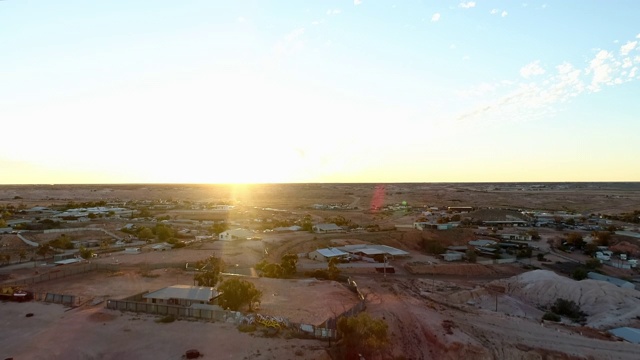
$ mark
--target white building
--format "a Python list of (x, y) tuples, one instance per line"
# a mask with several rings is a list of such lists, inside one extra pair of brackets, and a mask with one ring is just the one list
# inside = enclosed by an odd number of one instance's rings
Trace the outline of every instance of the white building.
[(322, 223), (324, 224), (319, 224), (313, 225), (312, 229), (314, 233), (329, 233), (344, 232), (344, 229), (333, 223)]
[(219, 240), (225, 241), (240, 240), (249, 240), (254, 238), (257, 236), (253, 231), (245, 229), (239, 228), (225, 231), (219, 234)]
[(349, 254), (345, 252), (335, 248), (321, 248), (323, 249), (318, 249), (309, 253), (308, 256), (311, 259), (321, 261), (328, 261), (332, 258), (346, 258)]

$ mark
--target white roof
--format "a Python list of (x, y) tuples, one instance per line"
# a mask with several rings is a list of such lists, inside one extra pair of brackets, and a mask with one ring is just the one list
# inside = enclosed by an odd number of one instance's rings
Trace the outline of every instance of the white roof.
[(368, 255), (385, 254), (396, 256), (406, 256), (410, 254), (405, 251), (392, 247), (383, 245), (357, 244), (355, 245), (345, 245), (339, 249), (349, 252), (361, 252)]
[(174, 285), (143, 295), (143, 298), (160, 299), (166, 300), (171, 299), (178, 299), (198, 301), (209, 301), (218, 296), (218, 292), (212, 287), (203, 287), (184, 285)]
[(316, 250), (317, 252), (325, 257), (329, 258), (334, 257), (345, 256), (349, 254), (347, 253), (335, 248), (321, 248), (323, 249), (318, 249)]

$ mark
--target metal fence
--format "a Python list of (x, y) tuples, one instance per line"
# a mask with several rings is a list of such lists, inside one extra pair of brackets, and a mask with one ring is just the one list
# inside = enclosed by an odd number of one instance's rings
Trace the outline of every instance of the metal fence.
[(39, 283), (63, 278), (96, 270), (116, 270), (120, 267), (116, 265), (108, 264), (86, 263), (85, 264), (81, 264), (56, 268), (51, 271), (33, 276), (33, 277), (7, 281), (7, 284), (19, 286), (27, 286)]

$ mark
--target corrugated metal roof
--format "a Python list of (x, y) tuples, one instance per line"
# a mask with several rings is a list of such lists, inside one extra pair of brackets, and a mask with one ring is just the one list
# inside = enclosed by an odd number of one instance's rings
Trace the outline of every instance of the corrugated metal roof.
[(218, 296), (218, 292), (213, 287), (202, 287), (183, 285), (174, 285), (143, 295), (143, 298), (160, 299), (166, 300), (171, 299), (178, 299), (198, 301), (209, 301)]
[(317, 252), (325, 257), (329, 258), (334, 257), (345, 256), (349, 254), (347, 253), (335, 248), (324, 248), (322, 249), (318, 249), (316, 250)]

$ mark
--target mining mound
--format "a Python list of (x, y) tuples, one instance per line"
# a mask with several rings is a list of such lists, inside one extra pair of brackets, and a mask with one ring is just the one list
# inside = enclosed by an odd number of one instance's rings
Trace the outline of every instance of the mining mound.
[(538, 307), (550, 306), (559, 298), (573, 301), (580, 306), (581, 310), (588, 315), (587, 322), (588, 326), (600, 329), (621, 326), (640, 315), (640, 292), (632, 289), (620, 288), (604, 281), (592, 280), (586, 280), (578, 281), (558, 275), (552, 271), (544, 270), (533, 270), (511, 278), (493, 281), (492, 285), (504, 287), (507, 294)]

